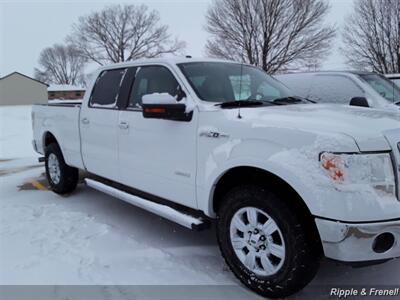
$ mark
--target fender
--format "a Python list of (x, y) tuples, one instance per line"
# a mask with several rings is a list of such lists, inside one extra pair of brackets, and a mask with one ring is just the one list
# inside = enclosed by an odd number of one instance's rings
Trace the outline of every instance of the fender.
[(240, 157), (242, 158), (237, 158), (227, 161), (221, 168), (214, 170), (213, 174), (209, 177), (212, 178), (204, 189), (200, 188), (198, 190), (199, 199), (205, 199), (205, 201), (199, 201), (199, 209), (203, 211), (207, 215), (211, 217), (216, 217), (215, 213), (213, 209), (213, 199), (215, 187), (220, 179), (230, 170), (237, 167), (252, 167), (266, 171), (278, 177), (284, 181), (294, 189), (304, 201), (311, 212), (313, 214), (317, 212), (317, 208), (315, 206), (315, 201), (314, 196), (310, 189), (305, 186), (297, 176), (285, 168), (281, 165), (252, 157)]
[[(43, 120), (42, 128), (46, 130), (42, 134), (41, 142), (43, 144), (38, 146), (42, 146), (44, 153), (45, 147), (45, 139), (47, 134), (49, 133), (53, 135), (61, 149), (65, 161), (67, 165), (83, 169), (84, 168), (80, 153), (80, 138), (77, 129), (73, 128), (68, 128), (72, 126), (67, 124), (75, 120), (68, 118), (63, 119), (65, 120), (60, 120), (60, 118), (52, 117)], [(55, 126), (56, 122), (59, 123)], [(57, 117), (61, 117), (58, 114)]]

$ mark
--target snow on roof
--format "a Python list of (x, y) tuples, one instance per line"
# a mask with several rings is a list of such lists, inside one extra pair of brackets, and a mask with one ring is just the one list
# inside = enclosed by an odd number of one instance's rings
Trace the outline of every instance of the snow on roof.
[(322, 71), (308, 71), (292, 72), (276, 74), (276, 76), (279, 76), (284, 75), (282, 76), (291, 75), (302, 75), (300, 74), (309, 75), (316, 75), (314, 74), (323, 75), (346, 75), (351, 74), (358, 75), (377, 74), (379, 73), (377, 73), (366, 71), (345, 70), (344, 70), (326, 70)]
[(48, 87), (48, 91), (50, 92), (63, 91), (84, 91), (85, 89), (84, 87), (71, 85), (51, 85)]
[(397, 78), (395, 79), (400, 78), (400, 73), (396, 74), (385, 74), (386, 77), (391, 78)]
[(183, 57), (163, 57), (159, 58), (143, 58), (135, 60), (106, 65), (98, 69), (103, 70), (112, 69), (118, 67), (128, 67), (143, 64), (149, 63), (154, 64), (160, 63), (169, 64), (176, 64), (194, 62), (221, 62), (236, 63), (238, 62), (222, 59), (209, 58)]

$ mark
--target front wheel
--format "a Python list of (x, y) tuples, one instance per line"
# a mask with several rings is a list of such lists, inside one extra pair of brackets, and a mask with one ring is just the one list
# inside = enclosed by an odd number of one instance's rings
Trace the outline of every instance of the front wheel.
[(76, 187), (78, 182), (79, 176), (79, 172), (77, 168), (71, 167), (66, 164), (63, 157), (60, 147), (56, 143), (52, 143), (46, 147), (45, 156), (45, 160), (46, 176), (48, 181), (51, 188), (55, 193), (62, 194), (67, 194), (72, 192)]
[(286, 297), (295, 293), (305, 287), (313, 278), (318, 270), (319, 260), (314, 244), (308, 241), (305, 227), (288, 207), (282, 199), (260, 187), (254, 186), (242, 186), (231, 190), (224, 198), (219, 213), (217, 225), (217, 235), (222, 254), (231, 270), (241, 282), (260, 295), (273, 298)]

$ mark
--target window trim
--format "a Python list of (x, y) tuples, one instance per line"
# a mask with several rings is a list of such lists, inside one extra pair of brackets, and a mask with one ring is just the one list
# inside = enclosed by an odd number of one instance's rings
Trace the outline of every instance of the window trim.
[[(93, 109), (113, 110), (120, 110), (119, 106), (120, 98), (120, 90), (125, 80), (125, 76), (127, 72), (129, 67), (121, 67), (117, 68), (103, 69), (98, 75), (94, 84), (91, 90), (90, 97), (89, 95), (87, 106), (88, 104), (88, 108)], [(122, 79), (122, 83), (119, 87), (118, 94), (117, 92), (116, 99), (117, 97), (114, 107), (105, 107), (97, 106), (99, 107), (93, 106), (91, 104), (91, 100), (95, 89), (99, 79), (104, 72), (112, 71), (116, 71), (119, 70), (125, 70), (125, 74), (124, 74)]]
[[(118, 109), (121, 110), (126, 110), (127, 106), (129, 102), (129, 99), (134, 82), (136, 78), (136, 74), (139, 67), (137, 66), (130, 66), (126, 68), (127, 70), (123, 81), (121, 86), (121, 90), (125, 93), (127, 89), (127, 91), (126, 95), (122, 95), (125, 97), (121, 99), (121, 94), (119, 94), (118, 101), (117, 101), (119, 104)], [(131, 83), (127, 82), (127, 80), (131, 80)], [(132, 75), (131, 72), (135, 72)]]

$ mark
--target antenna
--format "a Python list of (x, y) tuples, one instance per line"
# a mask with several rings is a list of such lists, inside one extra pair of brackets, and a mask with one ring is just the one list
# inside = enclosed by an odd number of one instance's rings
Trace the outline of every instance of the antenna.
[[(243, 67), (243, 63), (241, 63), (240, 72), (240, 78), (239, 85), (240, 83), (239, 90), (239, 98), (241, 95), (242, 83)], [(242, 118), (241, 113), (241, 102), (239, 102), (238, 115), (238, 119), (241, 119)], [(241, 101), (241, 99), (238, 100)]]
[(392, 80), (392, 86), (393, 92), (392, 90), (393, 103), (395, 103), (395, 82), (396, 81)]

